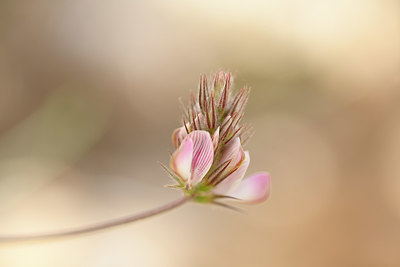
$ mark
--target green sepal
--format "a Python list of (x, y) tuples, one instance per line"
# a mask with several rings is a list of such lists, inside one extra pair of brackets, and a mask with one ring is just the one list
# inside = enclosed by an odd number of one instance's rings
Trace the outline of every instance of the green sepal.
[(183, 185), (165, 185), (164, 187), (176, 189), (182, 190), (184, 187)]
[(170, 169), (163, 164), (164, 163), (158, 162), (160, 165), (164, 170), (164, 171), (168, 173), (170, 177), (174, 179), (179, 185), (183, 187), (184, 185), (184, 183), (180, 177), (170, 170), (168, 170)]
[(198, 192), (208, 192), (214, 187), (211, 185), (207, 185), (203, 183), (199, 184), (198, 186), (196, 186), (195, 190)]
[(212, 203), (213, 201), (213, 195), (195, 195), (193, 199), (196, 202), (205, 204), (208, 203)]

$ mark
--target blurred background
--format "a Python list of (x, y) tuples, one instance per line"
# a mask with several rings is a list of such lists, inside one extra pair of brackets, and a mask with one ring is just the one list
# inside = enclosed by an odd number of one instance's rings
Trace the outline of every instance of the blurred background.
[(209, 74), (221, 68), (234, 72), (236, 90), (248, 84), (252, 89), (245, 120), (254, 126), (256, 134), (247, 146), (253, 160), (248, 172), (269, 171), (272, 177), (271, 199), (261, 205), (245, 207), (246, 215), (215, 207), (191, 204), (155, 218), (101, 233), (54, 241), (0, 245), (0, 266), (151, 266), (278, 266), (400, 266), (400, 2), (396, 0), (313, 0), (219, 1), (39, 0), (31, 1), (1, 0), (0, 8), (0, 234), (29, 233), (68, 228), (141, 211), (178, 198), (181, 193), (162, 187), (170, 180), (155, 161), (168, 163), (171, 133), (180, 123), (179, 96), (186, 103), (191, 90), (196, 90), (200, 73)]

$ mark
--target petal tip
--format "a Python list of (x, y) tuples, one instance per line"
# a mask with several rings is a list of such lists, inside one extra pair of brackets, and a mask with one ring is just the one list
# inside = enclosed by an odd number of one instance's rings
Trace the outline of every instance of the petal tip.
[(232, 195), (232, 196), (242, 200), (245, 204), (257, 204), (267, 200), (270, 194), (270, 177), (269, 173), (263, 172), (257, 173), (252, 175), (246, 179), (244, 179), (237, 189)]
[(191, 137), (187, 136), (182, 142), (179, 147), (173, 154), (171, 158), (170, 165), (172, 170), (180, 176), (183, 180), (187, 180), (190, 179), (190, 173), (193, 156), (193, 141)]

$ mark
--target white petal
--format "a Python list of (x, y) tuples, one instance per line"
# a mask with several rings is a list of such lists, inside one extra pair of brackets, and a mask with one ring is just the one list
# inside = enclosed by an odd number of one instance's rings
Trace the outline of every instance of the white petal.
[(185, 138), (179, 147), (173, 154), (171, 158), (170, 165), (172, 170), (176, 173), (184, 180), (190, 180), (191, 176), (191, 168), (193, 156), (193, 140), (188, 136), (189, 137)]
[(237, 198), (244, 201), (245, 203), (252, 204), (259, 203), (267, 199), (269, 195), (270, 189), (270, 177), (268, 173), (257, 173), (243, 180), (235, 191), (230, 196)]
[(178, 148), (183, 140), (186, 138), (187, 134), (186, 130), (184, 126), (181, 127), (176, 129), (175, 129), (172, 135), (172, 141), (176, 149), (177, 148)]
[(221, 156), (220, 163), (223, 163), (229, 160), (232, 160), (230, 166), (236, 166), (242, 159), (243, 150), (241, 146), (240, 139), (241, 138), (237, 137), (233, 139), (225, 146)]
[(242, 180), (250, 162), (250, 158), (249, 153), (248, 151), (245, 151), (245, 156), (244, 160), (241, 165), (236, 171), (231, 174), (220, 183), (213, 189), (213, 192), (218, 195), (228, 195), (236, 190)]
[(198, 130), (190, 133), (188, 137), (190, 137), (193, 141), (193, 156), (191, 174), (191, 183), (194, 184), (200, 182), (205, 175), (209, 170), (211, 166), (213, 161), (214, 153), (213, 144), (210, 135), (207, 131)]
[(220, 127), (218, 127), (214, 133), (212, 137), (212, 139), (214, 150), (215, 151), (218, 145), (219, 139), (219, 131)]

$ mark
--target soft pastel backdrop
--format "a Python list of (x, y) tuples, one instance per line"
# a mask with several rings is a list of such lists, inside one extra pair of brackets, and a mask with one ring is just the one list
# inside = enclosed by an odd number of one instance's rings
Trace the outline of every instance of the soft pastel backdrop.
[(270, 171), (272, 178), (271, 198), (262, 205), (247, 207), (245, 215), (214, 207), (191, 204), (159, 217), (102, 233), (49, 242), (0, 245), (0, 266), (10, 267), (95, 266), (164, 266), (168, 267), (235, 266), (311, 267), (316, 266), (400, 266), (400, 2), (395, 0), (309, 0), (223, 1), (33, 0), (2, 0), (0, 7), (0, 234), (27, 233), (66, 228), (116, 217), (155, 206), (179, 197), (179, 192), (162, 188), (169, 180), (155, 161), (168, 162), (168, 150), (172, 148), (170, 134), (180, 121), (179, 96), (186, 102), (190, 91), (196, 89), (199, 75), (223, 68), (236, 74), (236, 89), (247, 83), (253, 88), (245, 119), (253, 124), (256, 134), (247, 147), (252, 155), (249, 172)]

